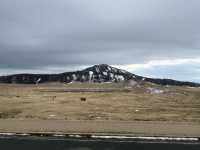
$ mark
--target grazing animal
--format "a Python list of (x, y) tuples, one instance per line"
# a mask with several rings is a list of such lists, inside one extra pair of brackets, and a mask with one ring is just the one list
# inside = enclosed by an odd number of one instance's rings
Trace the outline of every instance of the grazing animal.
[(81, 97), (80, 100), (82, 101), (86, 101), (86, 98), (85, 97)]

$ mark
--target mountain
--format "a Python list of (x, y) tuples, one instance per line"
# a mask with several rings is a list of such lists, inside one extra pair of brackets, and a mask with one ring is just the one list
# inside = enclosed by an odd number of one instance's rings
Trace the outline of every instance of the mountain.
[(37, 83), (54, 82), (65, 82), (67, 83), (76, 81), (81, 82), (117, 82), (122, 81), (133, 80), (137, 82), (149, 82), (162, 85), (170, 85), (185, 86), (200, 87), (200, 84), (191, 82), (185, 82), (168, 79), (160, 79), (148, 78), (136, 75), (126, 71), (110, 66), (106, 64), (102, 64), (98, 65), (93, 66), (80, 71), (68, 72), (66, 72), (58, 74), (19, 74), (4, 76), (0, 76), (0, 83), (14, 83), (33, 84)]

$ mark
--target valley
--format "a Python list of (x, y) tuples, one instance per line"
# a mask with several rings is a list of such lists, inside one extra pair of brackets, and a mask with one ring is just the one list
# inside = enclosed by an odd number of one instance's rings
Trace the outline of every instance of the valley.
[(50, 119), (61, 120), (101, 120), (136, 121), (157, 121), (180, 122), (195, 122), (200, 123), (200, 88), (196, 87), (178, 86), (163, 86), (147, 82), (138, 84), (133, 84), (128, 82), (108, 83), (83, 83), (79, 82), (69, 83), (61, 83), (56, 82), (52, 83), (48, 83), (35, 85), (33, 84), (0, 84), (0, 119), (41, 119), (46, 120)]

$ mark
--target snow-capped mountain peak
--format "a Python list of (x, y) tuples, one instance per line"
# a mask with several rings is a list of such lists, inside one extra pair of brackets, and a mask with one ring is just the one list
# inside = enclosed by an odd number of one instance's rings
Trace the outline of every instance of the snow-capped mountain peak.
[(89, 78), (95, 82), (99, 82), (112, 81), (121, 81), (130, 79), (134, 76), (132, 74), (126, 71), (112, 67), (106, 64), (98, 64), (100, 65), (95, 65), (91, 67), (84, 69), (83, 72), (89, 72), (89, 76), (90, 76)]

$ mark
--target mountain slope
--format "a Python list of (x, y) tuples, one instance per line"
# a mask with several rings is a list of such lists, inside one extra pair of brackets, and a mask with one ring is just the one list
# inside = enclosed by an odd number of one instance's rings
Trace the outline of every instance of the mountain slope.
[(58, 74), (18, 74), (6, 76), (1, 76), (0, 79), (0, 83), (18, 83), (33, 84), (37, 83), (54, 82), (65, 82), (67, 83), (76, 81), (83, 82), (117, 82), (121, 81), (134, 80), (138, 82), (145, 81), (163, 85), (168, 85), (189, 86), (196, 86), (194, 87), (200, 86), (200, 84), (191, 82), (184, 82), (168, 79), (158, 79), (148, 78), (136, 75), (126, 71), (113, 67), (110, 66), (106, 64), (102, 64), (98, 65), (93, 66), (80, 71), (71, 72), (67, 72)]

